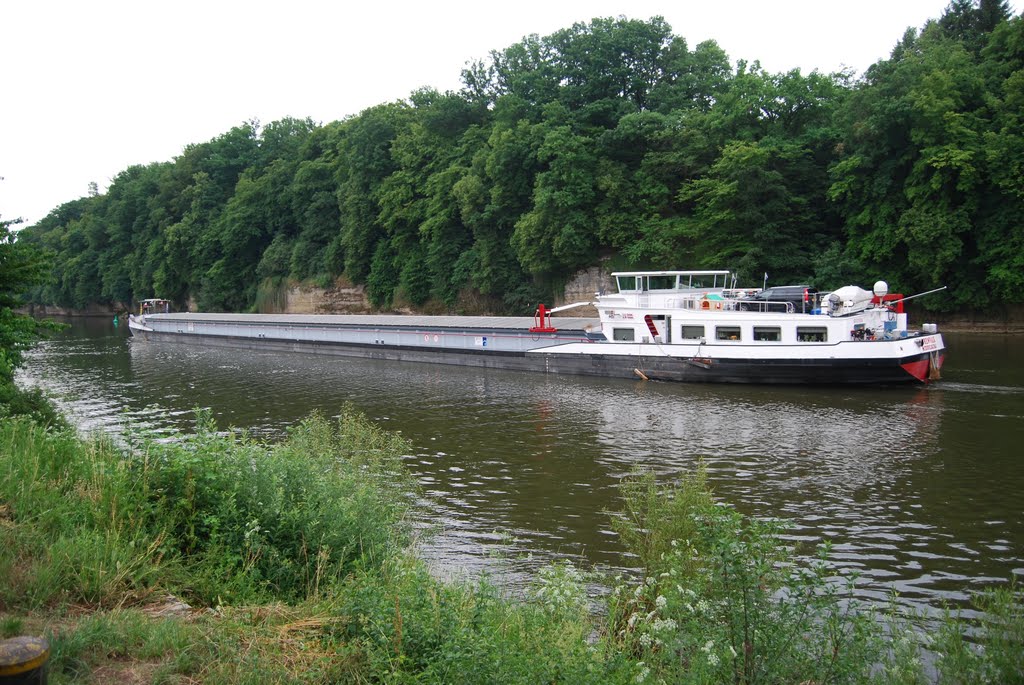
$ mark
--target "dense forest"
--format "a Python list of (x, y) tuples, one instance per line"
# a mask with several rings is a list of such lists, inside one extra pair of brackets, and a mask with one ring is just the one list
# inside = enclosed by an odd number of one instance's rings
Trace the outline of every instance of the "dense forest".
[(207, 311), (253, 309), (265, 293), (292, 281), (332, 284), (338, 277), (365, 286), (372, 303), (382, 309), (400, 305), (457, 311), (466, 292), (483, 299), (495, 311), (524, 314), (559, 289), (573, 273), (603, 261), (612, 268), (729, 268), (746, 284), (810, 281), (823, 288), (883, 279), (908, 294), (948, 284), (952, 297), (929, 299), (936, 308), (996, 310), (1024, 302), (1024, 23), (1003, 0), (953, 0), (941, 17), (901, 36), (890, 56), (862, 74), (768, 73), (757, 62), (733, 64), (714, 40), (691, 47), (664, 20), (596, 19), (541, 37), (533, 35), (466, 67), (459, 93), (424, 89), (323, 126), (308, 119), (245, 123), (207, 142), (190, 145), (173, 161), (127, 168), (106, 189), (60, 206), (18, 238), (54, 253), (54, 279), (33, 293), (36, 302), (74, 307), (160, 296)]

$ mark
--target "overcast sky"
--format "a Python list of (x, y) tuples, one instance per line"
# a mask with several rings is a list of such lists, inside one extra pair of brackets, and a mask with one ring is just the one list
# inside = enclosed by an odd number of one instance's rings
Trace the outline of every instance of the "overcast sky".
[(254, 117), (265, 124), (288, 115), (324, 123), (345, 118), (379, 103), (403, 99), (420, 86), (458, 91), (460, 71), (467, 61), (482, 59), (534, 32), (542, 36), (594, 17), (649, 18), (660, 14), (691, 47), (714, 38), (732, 59), (759, 60), (767, 71), (853, 69), (857, 76), (878, 59), (886, 58), (908, 25), (916, 28), (941, 15), (949, 0), (720, 0), (713, 2), (690, 0), (555, 0), (395, 2), (364, 0), (360, 3), (320, 1), (151, 0), (0, 0), (0, 75), (0, 217), (35, 223), (58, 205), (85, 195), (92, 180), (104, 190), (115, 175), (130, 165), (173, 160), (187, 144), (207, 141)]

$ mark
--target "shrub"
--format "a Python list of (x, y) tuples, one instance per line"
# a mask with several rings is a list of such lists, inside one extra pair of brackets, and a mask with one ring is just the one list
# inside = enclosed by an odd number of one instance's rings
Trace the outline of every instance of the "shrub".
[(496, 588), (486, 582), (446, 584), (432, 578), (421, 561), (404, 556), (384, 566), (379, 573), (360, 573), (338, 593), (330, 611), (338, 618), (337, 629), (331, 636), (331, 648), (345, 650), (349, 657), (350, 679), (426, 683), (581, 683), (610, 682), (595, 658), (596, 650), (587, 642), (594, 626), (589, 616), (575, 612), (549, 611), (545, 605), (504, 600)]
[[(947, 611), (934, 640), (926, 640), (930, 649), (934, 651), (940, 683), (1024, 683), (1024, 602), (1017, 586), (1012, 584), (1007, 587), (991, 589), (975, 597), (975, 603), (980, 612), (976, 621), (965, 621), (957, 614)], [(971, 636), (970, 640), (964, 640), (965, 632)]]
[(335, 425), (316, 415), (300, 423), (281, 446), (269, 447), (240, 434), (219, 435), (207, 416), (201, 417), (196, 434), (170, 443), (149, 442), (136, 452), (133, 462), (139, 483), (145, 487), (154, 522), (167, 536), (164, 549), (181, 557), (194, 576), (192, 591), (205, 602), (252, 600), (270, 597), (292, 600), (315, 596), (322, 585), (363, 567), (375, 567), (406, 542), (402, 521), (406, 507), (405, 492), (413, 486), (400, 469), (400, 456), (409, 450), (403, 439), (373, 426), (366, 418), (347, 409)]
[(143, 437), (124, 452), (105, 440), (82, 441), (72, 433), (47, 431), (26, 419), (0, 422), (0, 514), (13, 523), (0, 527), (0, 572), (14, 581), (0, 588), (0, 601), (38, 606), (61, 600), (106, 605), (144, 594), (156, 584), (174, 585), (194, 600), (207, 603), (315, 597), (324, 587), (357, 570), (377, 567), (407, 543), (403, 519), (412, 486), (399, 461), (408, 448), (401, 438), (376, 428), (365, 418), (347, 409), (335, 425), (316, 415), (295, 428), (281, 445), (266, 446), (241, 435), (216, 433), (208, 416), (202, 416), (196, 435), (160, 442)]
[(82, 442), (73, 432), (48, 430), (26, 419), (0, 422), (0, 507), (4, 508), (10, 525), (0, 526), (0, 571), (10, 580), (0, 588), (0, 602), (36, 606), (62, 601), (107, 605), (123, 602), (129, 593), (144, 593), (160, 563), (158, 551), (147, 534), (146, 520), (140, 516), (143, 505), (134, 489), (125, 463), (109, 441)]
[(22, 416), (27, 417), (39, 424), (59, 428), (66, 428), (67, 424), (65, 419), (61, 416), (51, 401), (38, 388), (25, 390), (19, 388), (12, 382), (6, 382), (0, 378), (0, 420)]
[(623, 651), (644, 664), (638, 674), (673, 682), (846, 682), (868, 679), (873, 664), (881, 663), (884, 653), (880, 629), (871, 612), (858, 606), (851, 596), (852, 584), (839, 585), (829, 579), (828, 547), (823, 545), (817, 563), (803, 563), (780, 537), (785, 528), (781, 522), (745, 518), (733, 509), (712, 502), (702, 471), (660, 491), (649, 474), (635, 475), (624, 484), (625, 512), (615, 525), (648, 571), (638, 584), (618, 584), (610, 598), (608, 649)]

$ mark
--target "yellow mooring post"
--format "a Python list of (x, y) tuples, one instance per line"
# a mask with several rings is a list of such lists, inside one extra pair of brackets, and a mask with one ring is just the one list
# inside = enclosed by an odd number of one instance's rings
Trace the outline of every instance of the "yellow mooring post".
[(46, 673), (46, 667), (50, 652), (48, 641), (41, 637), (21, 636), (0, 641), (0, 685), (43, 685), (47, 682)]

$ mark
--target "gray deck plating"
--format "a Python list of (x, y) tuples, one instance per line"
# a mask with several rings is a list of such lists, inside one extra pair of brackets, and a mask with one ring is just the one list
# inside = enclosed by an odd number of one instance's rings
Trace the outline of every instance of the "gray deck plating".
[[(170, 314), (149, 314), (146, 320), (206, 323), (218, 323), (291, 326), (349, 326), (395, 328), (438, 328), (472, 330), (478, 329), (491, 330), (514, 330), (524, 332), (536, 324), (532, 317), (429, 316), (409, 315), (334, 315), (260, 314), (196, 313), (174, 313)], [(600, 321), (593, 318), (567, 317), (553, 317), (550, 322), (561, 331), (600, 331)]]

